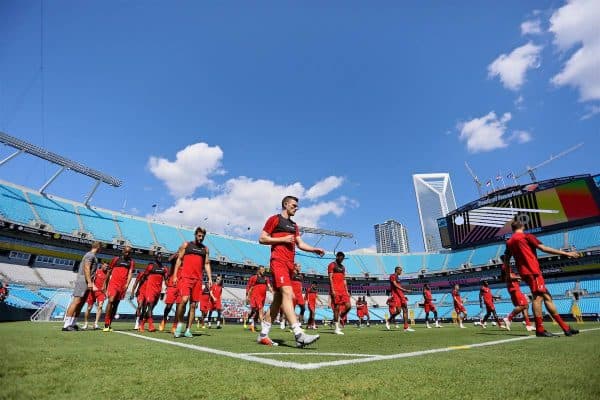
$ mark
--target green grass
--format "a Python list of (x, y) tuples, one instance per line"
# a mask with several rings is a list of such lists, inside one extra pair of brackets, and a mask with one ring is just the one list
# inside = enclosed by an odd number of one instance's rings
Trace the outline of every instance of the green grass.
[[(58, 323), (0, 323), (0, 399), (63, 399), (78, 398), (135, 399), (142, 398), (163, 399), (350, 399), (441, 398), (564, 399), (598, 399), (600, 391), (600, 330), (585, 332), (570, 338), (536, 338), (484, 347), (351, 365), (332, 366), (311, 370), (299, 370), (276, 367), (149, 341), (116, 333), (89, 332), (61, 332)], [(386, 331), (380, 326), (360, 329), (348, 326), (344, 337), (334, 336), (329, 328), (320, 330), (322, 338), (316, 345), (306, 349), (295, 349), (290, 332), (273, 329), (272, 338), (281, 341), (281, 346), (273, 348), (255, 345), (255, 335), (236, 325), (228, 325), (222, 330), (203, 330), (193, 338), (176, 341), (238, 353), (301, 353), (305, 355), (271, 355), (270, 359), (300, 363), (313, 363), (358, 358), (315, 354), (320, 352), (333, 353), (394, 354), (486, 342), (528, 335), (519, 323), (509, 333), (492, 327), (484, 330), (471, 326), (462, 330), (450, 326), (428, 330), (419, 325), (414, 333), (405, 333), (400, 330)], [(168, 333), (144, 333), (145, 336), (174, 340)], [(131, 323), (114, 324), (117, 330), (130, 330)], [(581, 329), (600, 328), (600, 324), (586, 323)], [(548, 324), (548, 328), (557, 332), (557, 327)]]

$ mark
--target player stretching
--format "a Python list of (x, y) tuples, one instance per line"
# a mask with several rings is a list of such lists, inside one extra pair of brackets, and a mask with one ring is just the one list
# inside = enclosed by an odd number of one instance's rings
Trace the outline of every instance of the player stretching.
[(271, 292), (273, 292), (269, 278), (265, 276), (265, 266), (259, 266), (258, 273), (249, 278), (246, 288), (246, 303), (250, 305), (251, 311), (248, 317), (248, 323), (251, 327), (249, 328), (253, 333), (255, 330), (255, 322), (261, 321), (261, 327), (264, 319), (264, 306), (266, 299), (267, 288)]
[(119, 303), (125, 296), (127, 289), (132, 277), (135, 264), (134, 260), (130, 256), (132, 250), (130, 246), (125, 246), (122, 251), (122, 255), (113, 259), (110, 264), (106, 279), (104, 285), (104, 290), (107, 294), (108, 302), (105, 314), (105, 327), (102, 332), (112, 332), (111, 324), (117, 312)]
[(213, 285), (210, 289), (211, 293), (211, 300), (209, 314), (209, 320), (208, 325), (210, 329), (211, 326), (212, 314), (214, 310), (217, 312), (217, 316), (216, 325), (217, 329), (221, 329), (222, 307), (222, 297), (223, 283), (221, 275), (217, 275)]
[(338, 335), (345, 335), (341, 330), (340, 324), (344, 319), (351, 309), (350, 296), (348, 291), (347, 284), (345, 277), (345, 268), (342, 263), (345, 258), (345, 254), (341, 251), (336, 253), (336, 260), (330, 263), (328, 267), (328, 272), (330, 284), (330, 293), (334, 309), (333, 316), (335, 323), (335, 328), (334, 333)]
[(104, 303), (106, 296), (102, 290), (108, 269), (108, 263), (102, 261), (102, 265), (97, 269), (93, 275), (93, 289), (89, 292), (86, 300), (87, 306), (86, 312), (84, 314), (84, 325), (81, 329), (86, 330), (88, 327), (88, 318), (95, 303), (96, 305), (96, 316), (94, 326), (94, 330), (99, 329), (99, 320), (102, 313)]
[(436, 328), (440, 328), (442, 327), (439, 323), (437, 310), (435, 305), (433, 302), (432, 296), (430, 288), (428, 284), (424, 284), (423, 290), (424, 302), (424, 308), (426, 319), (426, 327), (431, 328), (429, 321), (429, 312), (433, 312), (434, 315), (435, 325)]
[(163, 285), (163, 283), (168, 276), (168, 270), (162, 263), (162, 255), (157, 253), (153, 262), (149, 264), (144, 272), (143, 271), (144, 277), (143, 278), (145, 282), (143, 307), (141, 315), (141, 324), (139, 328), (143, 333), (145, 327), (145, 323), (148, 322), (148, 329), (150, 333), (156, 331), (153, 320), (153, 311), (160, 297)]
[(317, 283), (316, 281), (313, 281), (310, 287), (306, 290), (305, 297), (305, 301), (308, 306), (309, 316), (307, 325), (307, 329), (317, 329), (315, 320), (316, 306), (317, 300), (321, 305), (321, 301), (318, 296)]
[[(511, 272), (510, 271), (507, 277), (504, 268), (501, 274), (501, 279), (505, 281), (512, 303), (515, 307), (509, 315), (503, 319), (506, 329), (510, 331), (511, 324), (514, 317), (522, 312), (526, 325), (526, 331), (533, 331), (536, 329), (531, 325), (528, 313), (528, 308), (529, 304), (525, 296), (520, 289), (520, 278)], [(504, 259), (504, 255), (500, 258)]]
[[(174, 253), (176, 254), (171, 255), (168, 260), (171, 265), (168, 276), (165, 278), (166, 282), (166, 292), (164, 298), (165, 307), (162, 320), (159, 326), (159, 331), (164, 331), (168, 316), (174, 304), (178, 304), (181, 299), (177, 286), (173, 281), (173, 274), (175, 267), (176, 262), (178, 258), (178, 253)], [(175, 317), (172, 327), (171, 332), (174, 333), (176, 328), (176, 319)]]
[(301, 272), (301, 264), (295, 264), (295, 269), (292, 275), (291, 279), (294, 295), (294, 310), (297, 305), (299, 309), (298, 319), (301, 324), (304, 324), (305, 302), (302, 291), (303, 289), (302, 285), (304, 276)]
[(452, 293), (453, 303), (454, 307), (459, 323), (459, 327), (464, 329), (463, 321), (467, 318), (467, 313), (460, 295), (459, 290), (459, 285), (455, 283)]
[[(186, 242), (179, 249), (173, 277), (173, 283), (177, 285), (181, 297), (181, 301), (177, 306), (176, 317), (177, 325), (173, 337), (178, 338), (182, 336), (189, 337), (193, 336), (190, 329), (193, 324), (195, 316), (195, 309), (201, 296), (203, 282), (202, 278), (203, 274), (203, 267), (206, 272), (208, 280), (208, 287), (212, 286), (212, 282), (211, 269), (209, 257), (209, 250), (203, 243), (206, 234), (206, 230), (200, 227), (196, 227), (194, 234), (194, 241)], [(185, 312), (188, 301), (190, 302), (187, 325), (184, 321)], [(186, 327), (185, 333), (181, 333)]]
[(282, 212), (269, 218), (266, 222), (259, 239), (259, 243), (271, 246), (271, 256), (270, 265), (273, 278), (274, 291), (273, 300), (269, 312), (265, 317), (257, 342), (266, 345), (271, 345), (275, 343), (268, 337), (271, 327), (271, 321), (275, 319), (281, 307), (284, 312), (287, 320), (291, 325), (295, 337), (296, 347), (302, 347), (312, 343), (319, 339), (319, 335), (309, 335), (304, 332), (297, 320), (294, 309), (293, 297), (294, 297), (291, 281), (291, 275), (294, 269), (295, 249), (296, 245), (302, 250), (324, 256), (324, 250), (306, 244), (301, 238), (296, 223), (290, 219), (295, 215), (298, 208), (298, 199), (293, 196), (285, 196), (282, 201)]
[(503, 267), (507, 279), (514, 275), (510, 273), (510, 261), (511, 257), (515, 257), (515, 262), (520, 278), (526, 282), (530, 288), (533, 299), (533, 311), (535, 319), (536, 331), (536, 336), (541, 337), (551, 337), (555, 335), (545, 330), (543, 325), (542, 302), (544, 303), (547, 310), (555, 321), (559, 324), (566, 337), (580, 332), (576, 329), (572, 328), (564, 322), (558, 313), (551, 296), (546, 287), (539, 264), (536, 251), (538, 249), (544, 252), (552, 254), (565, 256), (571, 258), (578, 258), (580, 253), (574, 252), (566, 252), (543, 245), (535, 236), (524, 232), (524, 226), (522, 222), (515, 220), (511, 225), (513, 233), (512, 237), (507, 241)]
[[(486, 309), (486, 313), (481, 322), (481, 327), (486, 329), (487, 325), (487, 320), (489, 319), (490, 315), (493, 316), (496, 321), (499, 328), (504, 328), (501, 323), (498, 317), (495, 308), (494, 301), (501, 298), (498, 296), (493, 296), (487, 280), (482, 281), (482, 287), (480, 288), (479, 299), (480, 309), (485, 304)], [(483, 304), (481, 303), (483, 299)]]
[[(408, 301), (404, 293), (405, 292), (411, 292), (412, 290), (405, 288), (400, 285), (399, 278), (402, 273), (402, 266), (397, 266), (394, 273), (390, 275), (389, 279), (390, 281), (390, 287), (391, 295), (394, 297), (395, 313), (390, 313), (390, 318), (386, 322), (386, 329), (390, 330), (390, 323), (392, 323), (397, 315), (402, 311), (404, 323), (404, 332), (414, 332), (414, 329), (410, 328), (408, 322)], [(392, 307), (390, 305), (390, 312)]]

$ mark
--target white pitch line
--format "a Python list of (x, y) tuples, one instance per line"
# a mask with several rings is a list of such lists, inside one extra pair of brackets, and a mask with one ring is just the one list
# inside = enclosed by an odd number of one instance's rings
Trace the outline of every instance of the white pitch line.
[(243, 353), (249, 355), (260, 355), (264, 356), (283, 355), (289, 355), (310, 356), (334, 356), (357, 357), (375, 357), (379, 355), (367, 354), (363, 354), (341, 353), (314, 352), (308, 352), (283, 352), (273, 353), (269, 352)]
[[(150, 337), (128, 332), (114, 331), (117, 333), (152, 341), (208, 353), (279, 367), (289, 368), (301, 370), (308, 370), (317, 369), (325, 367), (338, 366), (377, 361), (381, 361), (419, 356), (489, 346), (531, 339), (535, 338), (535, 336), (526, 336), (478, 343), (467, 345), (460, 345), (443, 348), (388, 355), (361, 355), (366, 358), (314, 363), (299, 363), (274, 360), (266, 358), (257, 357), (256, 354), (265, 356), (276, 355), (283, 355), (284, 353), (236, 353), (185, 343)], [(328, 353), (307, 353), (287, 353), (291, 355), (324, 355)], [(600, 328), (581, 329), (581, 332), (600, 330)], [(329, 354), (342, 355), (339, 353), (329, 353)]]

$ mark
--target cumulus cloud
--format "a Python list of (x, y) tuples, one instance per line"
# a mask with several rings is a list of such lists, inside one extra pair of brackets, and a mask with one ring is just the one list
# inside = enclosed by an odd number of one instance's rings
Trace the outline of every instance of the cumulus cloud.
[(499, 119), (494, 111), (492, 111), (484, 116), (479, 118), (475, 118), (468, 121), (459, 123), (458, 128), (460, 131), (459, 139), (467, 142), (467, 149), (473, 153), (491, 151), (500, 148), (505, 148), (508, 144), (504, 136), (507, 129), (507, 124), (512, 118), (511, 113), (505, 113)]
[(495, 59), (488, 67), (488, 77), (492, 78), (497, 77), (500, 79), (504, 87), (511, 90), (518, 90), (524, 84), (527, 70), (540, 67), (540, 53), (543, 48), (530, 42), (520, 47), (516, 48), (509, 54), (502, 54)]
[(541, 24), (541, 23), (540, 19), (536, 19), (532, 20), (524, 21), (521, 25), (521, 31), (522, 35), (537, 35), (542, 33)]
[[(177, 153), (176, 161), (172, 162), (162, 159), (171, 169), (169, 174), (154, 174), (167, 185), (176, 198), (174, 203), (152, 217), (159, 220), (180, 225), (193, 226), (201, 225), (213, 232), (256, 237), (262, 228), (264, 223), (269, 216), (281, 211), (281, 200), (286, 194), (300, 198), (300, 208), (295, 219), (300, 225), (317, 227), (323, 217), (328, 215), (341, 216), (347, 209), (358, 205), (355, 201), (344, 196), (339, 196), (333, 199), (319, 200), (341, 186), (345, 179), (331, 175), (319, 181), (308, 189), (300, 182), (282, 185), (267, 179), (254, 179), (250, 177), (242, 176), (229, 179), (223, 184), (214, 186), (210, 196), (191, 196), (192, 191), (179, 189), (179, 176), (189, 177), (194, 171), (198, 171), (197, 162), (199, 153), (212, 155), (211, 162), (205, 162), (203, 169), (203, 179), (195, 183), (196, 187), (207, 185), (212, 180), (208, 177), (220, 170), (223, 153), (220, 148), (203, 145), (200, 152), (192, 151), (196, 162), (187, 162), (190, 157), (188, 149), (196, 145), (189, 146)], [(155, 156), (150, 161), (151, 166), (158, 165)]]
[(578, 89), (581, 101), (600, 100), (600, 29), (598, 28), (600, 19), (600, 2), (596, 0), (569, 0), (567, 4), (555, 11), (551, 17), (549, 30), (554, 36), (554, 43), (560, 51), (564, 52), (573, 48), (577, 49), (566, 61), (561, 71), (551, 79), (552, 83), (558, 86), (570, 86)]
[(589, 107), (588, 106), (586, 112), (581, 118), (581, 120), (586, 120), (591, 118), (598, 114), (600, 114), (600, 105), (593, 105)]
[(529, 142), (532, 140), (532, 136), (530, 132), (523, 130), (515, 130), (512, 135), (509, 141), (515, 141), (520, 144)]
[(222, 174), (221, 163), (223, 156), (223, 152), (219, 146), (212, 147), (205, 143), (198, 143), (187, 146), (176, 154), (175, 161), (171, 161), (165, 158), (157, 157), (153, 156), (149, 158), (148, 166), (151, 172), (167, 186), (171, 194), (176, 197), (191, 196), (197, 188), (204, 186), (212, 186), (214, 182), (212, 181), (211, 176)]

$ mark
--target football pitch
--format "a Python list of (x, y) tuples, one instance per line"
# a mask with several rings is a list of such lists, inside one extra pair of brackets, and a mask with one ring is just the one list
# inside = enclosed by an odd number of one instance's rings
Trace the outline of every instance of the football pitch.
[[(222, 329), (198, 329), (193, 338), (175, 339), (166, 332), (140, 333), (132, 330), (132, 323), (115, 323), (115, 332), (90, 331), (62, 332), (60, 323), (0, 323), (0, 399), (70, 399), (95, 398), (118, 399), (341, 399), (447, 398), (560, 399), (598, 399), (600, 394), (600, 323), (587, 323), (576, 327), (583, 332), (573, 337), (537, 338), (526, 332), (523, 325), (515, 323), (510, 333), (490, 325), (486, 330), (469, 324), (465, 330), (447, 324), (441, 329), (427, 329), (419, 323), (411, 334), (399, 329), (386, 330), (382, 324), (369, 327), (346, 326), (344, 337), (335, 335), (330, 328), (320, 328), (321, 340), (305, 349), (296, 349), (291, 332), (274, 327), (271, 336), (280, 346), (266, 347), (255, 344), (256, 335), (237, 325), (227, 325)], [(547, 322), (547, 329), (557, 333), (561, 329)]]

